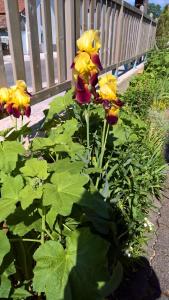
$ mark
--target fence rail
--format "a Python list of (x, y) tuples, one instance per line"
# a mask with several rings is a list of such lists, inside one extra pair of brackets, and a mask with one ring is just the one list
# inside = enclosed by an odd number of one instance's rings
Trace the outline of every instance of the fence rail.
[[(26, 62), (24, 61), (21, 22), (21, 17), (19, 13), (18, 0), (4, 0), (9, 40), (10, 52), (12, 60), (13, 79), (27, 79), (31, 71), (31, 77), (33, 93), (33, 103), (40, 102), (46, 98), (57, 94), (69, 88), (71, 84), (71, 73), (70, 66), (76, 51), (76, 40), (82, 32), (88, 29), (96, 29), (100, 31), (101, 40), (102, 46), (100, 55), (102, 64), (105, 72), (116, 69), (120, 66), (126, 64), (139, 58), (154, 46), (156, 30), (156, 22), (151, 18), (138, 9), (121, 0), (25, 0), (25, 30), (28, 39), (30, 60), (28, 71)], [(0, 41), (0, 66), (1, 70), (0, 77), (0, 85), (7, 84), (7, 77), (2, 50), (2, 46)], [(40, 52), (39, 29), (43, 39), (44, 63), (40, 60)], [(37, 11), (38, 7), (41, 15), (40, 19), (38, 19)], [(54, 47), (56, 54), (54, 58)]]

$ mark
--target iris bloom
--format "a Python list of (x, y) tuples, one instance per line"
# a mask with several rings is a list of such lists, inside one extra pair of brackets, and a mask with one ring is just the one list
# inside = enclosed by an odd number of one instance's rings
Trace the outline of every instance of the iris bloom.
[(30, 95), (25, 91), (25, 87), (24, 89), (22, 88), (16, 87), (11, 89), (12, 93), (11, 92), (11, 97), (10, 101), (7, 102), (5, 106), (6, 109), (9, 114), (15, 116), (13, 117), (19, 118), (22, 114), (22, 116), (25, 115), (28, 117), (29, 117), (31, 112), (30, 103)]
[(96, 67), (92, 62), (88, 53), (84, 52), (81, 52), (75, 57), (74, 62), (74, 69), (77, 73), (82, 74), (89, 74), (90, 72), (95, 70), (97, 73), (97, 69)]
[(10, 101), (11, 97), (11, 90), (9, 88), (3, 87), (1, 88), (0, 89), (0, 111), (3, 111), (5, 103), (9, 101)]
[(84, 51), (90, 54), (97, 53), (101, 47), (100, 39), (99, 34), (99, 32), (94, 30), (87, 30), (89, 31), (85, 31), (82, 35), (77, 41), (77, 46), (78, 48), (81, 52)]
[(102, 70), (102, 68), (98, 52), (101, 46), (99, 34), (99, 32), (94, 30), (87, 30), (89, 31), (85, 31), (82, 35), (77, 41), (77, 46), (80, 52), (84, 52), (89, 54), (92, 62), (98, 67), (98, 69)]

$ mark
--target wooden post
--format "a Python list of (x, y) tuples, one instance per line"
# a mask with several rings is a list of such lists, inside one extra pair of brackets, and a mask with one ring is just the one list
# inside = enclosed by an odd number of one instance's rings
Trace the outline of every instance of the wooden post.
[(75, 0), (75, 5), (74, 3), (75, 7), (75, 40), (76, 40), (80, 37), (81, 29), (80, 19), (81, 9), (81, 1), (79, 0)]
[(136, 47), (135, 56), (136, 56), (140, 53), (138, 53), (141, 40), (142, 31), (143, 23), (143, 16), (144, 12), (142, 9), (142, 13), (139, 24), (138, 34)]
[(73, 60), (75, 56), (76, 43), (75, 36), (75, 14), (74, 16), (75, 9), (74, 11), (75, 4), (74, 0), (65, 0), (65, 11), (66, 29), (65, 27), (66, 33), (66, 50), (67, 68), (67, 80), (71, 80), (72, 78), (72, 71), (71, 67)]
[(153, 14), (150, 14), (151, 20), (149, 26), (148, 36), (147, 39), (146, 50), (148, 50), (150, 43), (150, 39), (152, 28)]
[[(30, 54), (30, 62), (32, 78), (32, 82), (33, 90), (34, 92), (38, 91), (42, 89), (42, 80), (41, 71), (40, 54), (39, 41), (38, 32), (37, 17), (36, 6), (36, 2), (33, 0), (28, 0), (26, 1), (25, 2), (25, 8), (27, 20), (28, 28), (28, 35)], [(9, 0), (9, 1), (11, 5), (11, 1)]]
[(95, 8), (96, 4), (95, 0), (90, 0), (90, 6), (89, 21), (89, 29), (94, 29), (94, 20)]
[(60, 83), (66, 80), (66, 50), (65, 31), (65, 19), (64, 6), (64, 2), (61, 0), (55, 0), (54, 5), (55, 3), (55, 14), (56, 32), (56, 39), (57, 57), (58, 76), (58, 82)]
[(123, 19), (123, 0), (122, 1), (119, 14), (117, 28), (117, 36), (116, 43), (115, 58), (115, 62), (118, 66), (120, 56), (121, 42), (122, 33)]
[(44, 32), (45, 59), (46, 67), (47, 86), (49, 87), (54, 84), (54, 70), (53, 51), (52, 30), (51, 25), (51, 17), (50, 4), (50, 0), (42, 0), (42, 16)]
[(89, 5), (88, 0), (83, 0), (82, 5), (82, 32), (86, 31), (88, 28), (88, 9)]
[(97, 0), (96, 3), (96, 29), (99, 30), (100, 30), (101, 22), (101, 4), (100, 0)]
[(11, 0), (6, 0), (4, 1), (6, 16), (8, 30), (9, 42), (11, 56), (12, 60), (12, 65), (14, 78), (15, 82), (18, 79), (26, 80), (25, 71), (24, 58), (23, 54), (22, 41), (20, 26), (18, 2), (17, 0), (9, 1)]
[(5, 68), (3, 56), (3, 53), (1, 40), (0, 38), (0, 87), (5, 86), (7, 86), (7, 82)]
[(105, 26), (105, 38), (104, 53), (103, 62), (104, 60), (103, 66), (105, 66), (106, 68), (107, 65), (109, 53), (108, 43), (109, 41), (109, 30), (110, 22), (110, 18), (112, 7), (107, 5), (106, 10)]

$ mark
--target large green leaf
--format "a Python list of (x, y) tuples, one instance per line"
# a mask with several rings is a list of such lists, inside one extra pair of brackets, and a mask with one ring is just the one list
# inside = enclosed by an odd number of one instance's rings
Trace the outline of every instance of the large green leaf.
[(9, 276), (15, 273), (16, 272), (15, 268), (14, 263), (10, 263), (7, 268), (4, 269), (0, 277), (0, 299), (9, 299), (9, 295), (11, 288), (11, 282), (9, 278)]
[(31, 159), (26, 161), (25, 166), (20, 169), (24, 176), (29, 177), (38, 177), (40, 179), (44, 180), (48, 177), (47, 168), (47, 162), (44, 160), (38, 160), (37, 158), (33, 158)]
[(60, 214), (65, 216), (70, 214), (73, 204), (74, 203), (78, 202), (83, 196), (85, 191), (83, 187), (88, 181), (90, 179), (86, 176), (85, 176), (78, 174), (71, 174), (67, 172), (65, 172), (61, 174), (57, 173), (54, 173), (51, 179), (52, 184), (48, 184), (44, 185), (44, 187), (43, 204), (47, 206), (52, 204), (52, 210), (53, 208), (56, 214)]
[(53, 146), (56, 145), (66, 145), (71, 142), (72, 142), (72, 139), (71, 138), (75, 132), (78, 128), (78, 124), (76, 119), (70, 119), (72, 120), (67, 120), (64, 124), (60, 125), (55, 128), (51, 129), (49, 137), (45, 138), (38, 138), (34, 139), (33, 144), (32, 146), (34, 151), (40, 150), (44, 148), (48, 148)]
[(73, 104), (72, 94), (72, 90), (71, 90), (64, 95), (65, 96), (56, 97), (52, 103), (50, 104), (50, 108), (47, 114), (46, 120), (52, 119), (54, 116), (54, 115), (58, 114), (62, 112), (69, 106), (72, 104)]
[(70, 162), (72, 161), (68, 158), (64, 158), (66, 159), (59, 160), (53, 163), (49, 164), (48, 165), (48, 170), (49, 172), (53, 172), (62, 173), (66, 171), (72, 174), (76, 173), (80, 173), (83, 167), (84, 167), (84, 163), (80, 161)]
[(9, 296), (8, 298), (11, 288), (11, 282), (8, 277), (8, 273), (4, 272), (0, 277), (1, 284), (0, 285), (0, 299), (9, 299)]
[(6, 218), (8, 216), (15, 211), (16, 205), (15, 205), (17, 201), (12, 199), (2, 199), (1, 197), (0, 202), (0, 222), (4, 221)]
[(8, 239), (4, 231), (1, 230), (0, 233), (0, 264), (1, 266), (4, 257), (10, 250), (10, 244)]
[(49, 241), (39, 247), (39, 249), (35, 252), (34, 257), (36, 264), (34, 271), (33, 287), (36, 292), (45, 292), (48, 300), (52, 299), (63, 300), (71, 300), (78, 299), (85, 300), (102, 299), (98, 291), (98, 282), (107, 280), (106, 255), (108, 250), (109, 244), (104, 240), (98, 236), (93, 234), (87, 229), (81, 229), (81, 230), (73, 232), (71, 236), (67, 240), (67, 247), (65, 250), (60, 243), (56, 241)]
[(1, 191), (2, 198), (14, 199), (13, 200), (15, 203), (19, 200), (19, 193), (20, 191), (23, 187), (23, 181), (22, 176), (18, 175), (16, 177), (8, 176), (7, 175), (3, 181), (3, 185)]
[(41, 187), (37, 188), (34, 188), (30, 185), (26, 185), (20, 192), (20, 199), (22, 208), (25, 209), (30, 205), (32, 204), (34, 199), (40, 199), (42, 195), (42, 189)]
[(19, 175), (15, 177), (10, 176), (6, 176), (3, 181), (3, 185), (1, 191), (2, 198), (0, 200), (0, 222), (4, 220), (9, 214), (13, 213), (16, 207), (16, 203), (20, 200), (19, 195), (20, 192), (23, 187), (23, 180), (21, 176)]
[(9, 142), (7, 141), (0, 143), (0, 170), (3, 170), (3, 172), (8, 173), (14, 170), (16, 166), (16, 163), (18, 159), (18, 154), (22, 154), (26, 151), (25, 150), (22, 145), (18, 142), (14, 141)]

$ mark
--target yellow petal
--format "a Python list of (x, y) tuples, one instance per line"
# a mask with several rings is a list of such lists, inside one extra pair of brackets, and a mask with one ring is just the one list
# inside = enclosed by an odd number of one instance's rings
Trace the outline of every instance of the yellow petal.
[(11, 90), (9, 88), (3, 87), (4, 88), (0, 88), (0, 102), (6, 102), (10, 100), (11, 96)]
[(23, 89), (25, 92), (27, 90), (27, 86), (25, 82), (26, 81), (21, 80), (17, 80), (16, 82), (16, 86), (19, 88)]
[(108, 110), (108, 115), (118, 116), (119, 112), (119, 108), (118, 108), (114, 106), (113, 105), (109, 111)]
[(93, 52), (98, 52), (101, 46), (99, 34), (99, 31), (91, 30), (87, 30), (89, 31), (85, 31), (82, 35), (77, 41), (77, 46), (80, 51), (84, 51), (89, 53), (90, 54), (95, 53)]
[(115, 100), (116, 98), (116, 93), (111, 88), (108, 84), (106, 84), (102, 86), (101, 85), (99, 93), (102, 99), (105, 99), (111, 101), (111, 100)]
[(21, 107), (24, 106), (28, 106), (26, 105), (30, 104), (30, 96), (22, 90), (18, 88), (18, 89), (15, 90), (12, 95), (12, 102), (17, 105)]
[(116, 77), (110, 74), (109, 74), (102, 76), (99, 80), (99, 86), (102, 87), (106, 84), (110, 86), (109, 87), (114, 91), (112, 92), (117, 93), (117, 81)]
[(96, 67), (92, 62), (88, 53), (84, 52), (80, 52), (75, 58), (74, 61), (75, 65), (74, 66), (75, 71), (81, 74), (88, 73), (93, 70), (97, 68)]

